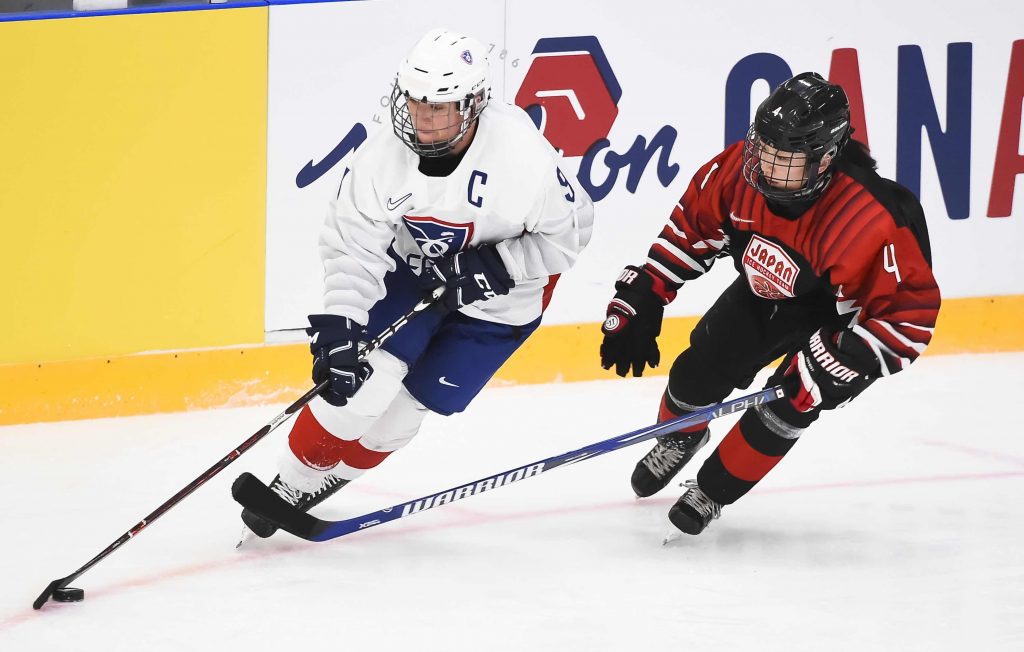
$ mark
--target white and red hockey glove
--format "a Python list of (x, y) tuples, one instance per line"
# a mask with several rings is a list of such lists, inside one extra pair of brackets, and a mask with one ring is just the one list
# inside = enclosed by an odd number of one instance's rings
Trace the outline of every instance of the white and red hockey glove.
[(657, 367), (660, 362), (660, 353), (655, 339), (660, 333), (664, 307), (676, 296), (676, 291), (668, 289), (663, 280), (641, 267), (627, 266), (620, 275), (615, 285), (616, 293), (607, 306), (606, 319), (601, 327), (604, 337), (600, 349), (601, 364), (604, 369), (609, 369), (614, 365), (616, 374), (624, 378), (631, 368), (634, 376), (641, 376), (645, 366)]
[(793, 405), (799, 412), (808, 412), (815, 409), (832, 409), (843, 406), (869, 385), (877, 374), (877, 362), (862, 339), (844, 329), (834, 334), (819, 330), (812, 335), (807, 343), (792, 356), (783, 377), (782, 388)]

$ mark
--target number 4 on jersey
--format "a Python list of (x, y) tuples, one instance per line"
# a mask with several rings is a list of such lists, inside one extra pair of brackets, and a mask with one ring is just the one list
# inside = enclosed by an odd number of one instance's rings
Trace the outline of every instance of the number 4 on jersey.
[(895, 243), (891, 243), (883, 247), (883, 268), (886, 272), (895, 274), (897, 284), (901, 283), (902, 281), (895, 255)]

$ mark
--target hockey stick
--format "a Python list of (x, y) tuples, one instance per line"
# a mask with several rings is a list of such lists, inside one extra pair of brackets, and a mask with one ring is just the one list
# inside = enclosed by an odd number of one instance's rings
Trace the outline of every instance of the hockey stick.
[(322, 520), (295, 508), (273, 492), (252, 474), (244, 472), (232, 485), (232, 495), (240, 504), (295, 536), (311, 541), (321, 542), (343, 536), (429, 509), (447, 504), (528, 478), (536, 476), (556, 468), (585, 460), (671, 432), (686, 426), (698, 424), (781, 398), (784, 394), (780, 387), (772, 387), (734, 400), (714, 405), (698, 411), (536, 462), (420, 498), (356, 517), (335, 521)]
[[(59, 601), (80, 601), (84, 596), (84, 591), (66, 588), (72, 582), (135, 536), (194, 491), (211, 479), (267, 435), (291, 417), (328, 386), (329, 381), (324, 381), (312, 388), (245, 441), (134, 526), (87, 563), (70, 575), (52, 581), (33, 603), (33, 608), (39, 610), (55, 592)], [(366, 344), (360, 352), (361, 359), (380, 346), (414, 317), (428, 308), (445, 292), (443, 286), (434, 290), (431, 296), (422, 300)]]

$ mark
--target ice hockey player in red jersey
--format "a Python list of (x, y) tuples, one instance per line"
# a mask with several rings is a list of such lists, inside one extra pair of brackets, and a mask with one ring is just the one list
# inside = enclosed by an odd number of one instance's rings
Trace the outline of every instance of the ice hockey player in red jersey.
[[(767, 386), (782, 384), (786, 397), (747, 411), (723, 439), (668, 514), (673, 524), (685, 533), (698, 534), (727, 506), (742, 497), (781, 460), (822, 411), (844, 406), (879, 378), (905, 369), (930, 343), (941, 298), (932, 273), (929, 241), (923, 210), (911, 191), (876, 174), (874, 161), (864, 145), (851, 138), (849, 102), (842, 88), (813, 73), (802, 73), (781, 84), (758, 108), (745, 140), (731, 145), (698, 171), (640, 266), (628, 266), (619, 277), (602, 330), (601, 365), (621, 376), (659, 364), (658, 338), (664, 309), (684, 284), (704, 274), (718, 257), (730, 256), (739, 274), (692, 330), (690, 344), (674, 361), (658, 415), (663, 421), (723, 400), (736, 388), (748, 388), (759, 369), (784, 356)], [(636, 494), (644, 498), (662, 490), (709, 439), (708, 426), (699, 425), (659, 438), (654, 448), (637, 464), (630, 481)]]

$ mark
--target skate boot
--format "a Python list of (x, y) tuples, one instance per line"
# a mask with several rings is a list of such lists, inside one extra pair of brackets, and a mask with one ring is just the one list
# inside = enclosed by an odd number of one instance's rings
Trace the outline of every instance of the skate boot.
[(666, 435), (657, 438), (657, 443), (653, 449), (638, 462), (631, 477), (632, 488), (638, 497), (648, 497), (663, 489), (709, 440), (709, 429), (705, 428), (695, 433), (678, 433)]
[[(313, 493), (306, 493), (283, 482), (278, 474), (268, 487), (290, 504), (305, 512), (322, 502), (350, 482), (331, 475), (324, 476), (320, 489)], [(241, 515), (242, 520), (252, 533), (261, 538), (268, 538), (278, 530), (277, 526), (245, 508)]]
[(688, 489), (669, 511), (669, 519), (676, 527), (685, 533), (693, 535), (700, 534), (712, 520), (720, 517), (722, 506), (707, 496), (700, 488), (695, 480), (690, 480), (684, 483)]

